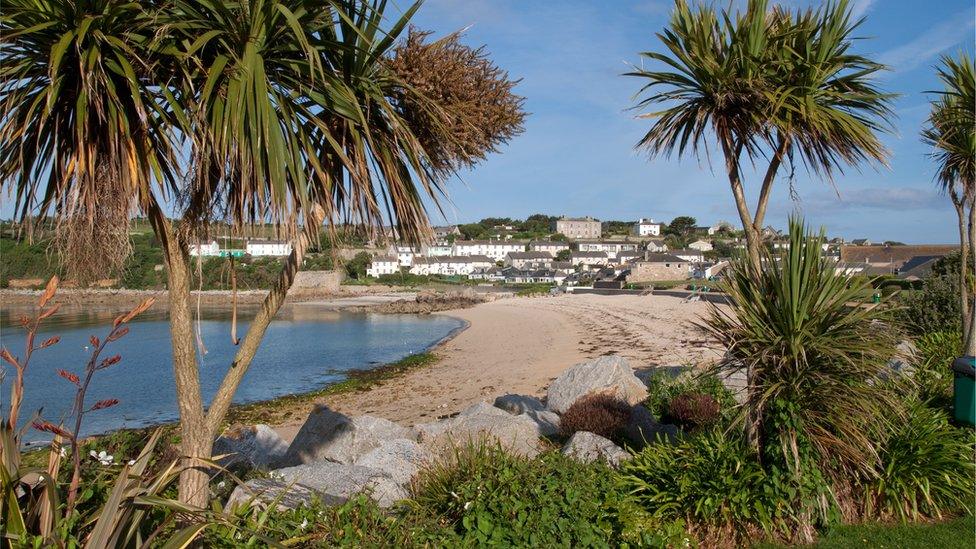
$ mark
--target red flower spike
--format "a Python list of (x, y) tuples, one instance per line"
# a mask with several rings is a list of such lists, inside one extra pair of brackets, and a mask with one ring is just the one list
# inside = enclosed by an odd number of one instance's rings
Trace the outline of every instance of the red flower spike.
[(113, 365), (117, 363), (122, 359), (121, 355), (117, 354), (113, 356), (103, 359), (98, 367), (100, 369), (106, 368)]
[(46, 340), (41, 344), (40, 348), (45, 348), (53, 345), (58, 343), (60, 341), (60, 337), (58, 336), (52, 336)]
[(37, 431), (48, 432), (59, 435), (65, 438), (73, 439), (72, 435), (66, 430), (47, 421), (35, 421), (32, 425)]
[(106, 399), (97, 402), (93, 405), (91, 409), (92, 411), (97, 410), (108, 408), (117, 405), (120, 401), (117, 399)]
[(16, 368), (19, 368), (19, 363), (16, 358), (12, 355), (6, 347), (2, 347), (4, 348), (0, 348), (0, 358)]
[(108, 343), (109, 342), (115, 341), (125, 336), (129, 331), (129, 327), (122, 327), (111, 334), (107, 339)]
[(58, 369), (57, 372), (59, 376), (63, 378), (76, 385), (78, 385), (80, 380), (78, 376), (72, 373), (62, 369)]
[(99, 338), (93, 335), (91, 336), (90, 337), (90, 342), (92, 346), (97, 348), (99, 346), (100, 342)]
[(38, 304), (40, 308), (43, 308), (50, 299), (55, 295), (57, 288), (59, 280), (55, 274), (48, 282), (45, 289), (40, 298)]

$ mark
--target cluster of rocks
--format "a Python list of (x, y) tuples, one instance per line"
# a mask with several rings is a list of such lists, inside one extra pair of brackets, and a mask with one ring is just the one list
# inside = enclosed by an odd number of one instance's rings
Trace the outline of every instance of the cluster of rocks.
[(378, 305), (352, 307), (347, 310), (355, 312), (366, 312), (398, 314), (428, 314), (434, 312), (470, 308), (489, 299), (487, 295), (478, 293), (469, 289), (464, 290), (443, 292), (435, 291), (423, 291), (418, 293), (414, 299), (402, 299)]
[[(635, 375), (625, 359), (613, 355), (574, 365), (551, 383), (545, 401), (527, 395), (503, 395), (492, 403), (477, 403), (452, 417), (408, 428), (384, 419), (368, 415), (349, 417), (325, 407), (319, 407), (312, 412), (289, 446), (270, 427), (259, 425), (225, 433), (215, 441), (214, 452), (221, 464), (268, 471), (268, 477), (250, 480), (235, 489), (227, 503), (228, 508), (243, 504), (294, 508), (316, 497), (328, 504), (339, 504), (361, 492), (367, 493), (383, 508), (408, 497), (408, 485), (423, 467), (452, 446), (489, 439), (496, 441), (511, 452), (533, 458), (552, 444), (550, 438), (559, 432), (560, 416), (579, 398), (596, 392), (612, 394), (634, 406), (625, 434), (637, 447), (662, 435), (673, 438), (678, 433), (676, 426), (659, 424), (645, 407), (639, 405), (647, 396), (647, 388)], [(585, 462), (602, 460), (614, 467), (631, 456), (628, 452), (607, 439), (589, 432), (576, 432), (562, 448), (564, 454)]]

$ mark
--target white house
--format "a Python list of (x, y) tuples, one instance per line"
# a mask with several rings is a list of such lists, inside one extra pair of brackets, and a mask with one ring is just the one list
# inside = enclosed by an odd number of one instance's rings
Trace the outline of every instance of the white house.
[(685, 261), (694, 263), (704, 261), (703, 253), (699, 250), (691, 249), (680, 249), (676, 250), (673, 250), (669, 253)]
[(645, 248), (649, 251), (654, 252), (664, 252), (668, 250), (668, 245), (661, 239), (649, 239)]
[(474, 240), (470, 241), (457, 241), (454, 245), (454, 255), (459, 256), (486, 256), (491, 258), (495, 261), (503, 260), (508, 253), (525, 251), (525, 243), (518, 241), (483, 241)]
[(189, 245), (189, 254), (192, 256), (220, 256), (220, 248), (216, 240), (214, 240), (209, 243), (194, 243)]
[(528, 246), (529, 251), (540, 252), (549, 252), (554, 258), (561, 250), (569, 250), (570, 246), (567, 242), (555, 241), (531, 241)]
[(571, 253), (570, 260), (573, 266), (582, 265), (607, 265), (609, 262), (607, 253), (600, 251), (576, 251)]
[(376, 278), (383, 275), (396, 274), (399, 270), (399, 263), (397, 257), (387, 255), (385, 256), (378, 256), (374, 257), (366, 272), (367, 276)]
[(688, 243), (688, 248), (696, 250), (703, 252), (713, 250), (713, 247), (711, 243), (705, 240), (697, 240), (689, 244)]
[(527, 252), (511, 252), (507, 254), (504, 261), (506, 266), (512, 266), (521, 269), (531, 268), (542, 269), (550, 268), (554, 258), (549, 252), (535, 251), (529, 251)]
[(636, 242), (618, 241), (579, 241), (578, 246), (579, 252), (603, 252), (609, 255), (618, 253), (622, 251), (637, 251), (640, 245)]
[(414, 265), (409, 269), (412, 274), (424, 275), (467, 276), (478, 270), (484, 271), (494, 266), (494, 262), (490, 257), (482, 256), (445, 256), (441, 257), (415, 258)]
[(635, 223), (633, 231), (635, 235), (643, 237), (650, 236), (660, 236), (662, 227), (662, 224), (656, 222), (652, 219), (647, 219), (641, 218)]
[(271, 256), (275, 256), (279, 257), (289, 255), (292, 250), (292, 244), (288, 241), (282, 241), (266, 240), (264, 241), (248, 241), (246, 245), (246, 253), (252, 257)]
[(729, 265), (729, 261), (721, 261), (714, 263), (702, 263), (698, 264), (693, 267), (692, 277), (698, 279), (710, 279), (714, 276), (718, 275), (721, 272)]
[(398, 245), (391, 247), (391, 253), (395, 254), (400, 264), (405, 267), (409, 267), (413, 264), (414, 258), (420, 254), (420, 249), (407, 245)]
[(427, 245), (422, 248), (422, 254), (427, 257), (437, 257), (454, 255), (454, 246), (447, 242), (435, 242), (435, 243)]
[(630, 250), (626, 251), (621, 251), (617, 253), (614, 260), (614, 264), (619, 265), (624, 265), (631, 261), (631, 260), (643, 257), (643, 253), (636, 250)]

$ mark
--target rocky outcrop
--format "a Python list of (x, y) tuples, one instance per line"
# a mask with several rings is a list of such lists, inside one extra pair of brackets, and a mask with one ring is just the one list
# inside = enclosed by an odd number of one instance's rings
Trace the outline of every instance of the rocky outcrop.
[(679, 436), (679, 429), (676, 425), (659, 423), (648, 409), (642, 405), (637, 405), (632, 408), (630, 416), (623, 430), (625, 435), (629, 441), (639, 448), (651, 443), (657, 442), (659, 438), (666, 442), (672, 442)]
[(562, 414), (577, 400), (585, 395), (598, 392), (611, 394), (631, 404), (636, 404), (644, 400), (648, 394), (646, 385), (636, 377), (626, 359), (618, 356), (605, 356), (575, 365), (564, 372), (552, 382), (547, 393), (547, 409)]
[(494, 406), (507, 412), (517, 415), (532, 411), (540, 411), (545, 410), (545, 405), (536, 397), (526, 395), (510, 394), (506, 394), (496, 398), (494, 402)]
[(538, 411), (529, 411), (519, 415), (518, 417), (523, 417), (532, 420), (536, 424), (538, 432), (538, 436), (543, 437), (550, 437), (555, 435), (559, 432), (560, 424), (560, 416), (556, 413), (544, 410)]
[(387, 474), (398, 484), (404, 486), (408, 484), (421, 468), (430, 458), (429, 452), (413, 440), (405, 439), (393, 439), (385, 442), (375, 449), (358, 458), (354, 464), (360, 466), (381, 471)]
[(325, 460), (347, 464), (351, 464), (363, 455), (381, 446), (384, 442), (395, 439), (414, 439), (412, 431), (385, 419), (366, 415), (350, 418), (321, 405), (313, 411), (301, 428), (289, 448), (282, 462), (288, 466)]
[(279, 466), (287, 451), (288, 445), (271, 427), (261, 424), (229, 430), (214, 441), (212, 456), (222, 456), (216, 462), (223, 467), (243, 466), (249, 469), (261, 469), (265, 470)]
[(366, 312), (400, 314), (428, 314), (434, 312), (467, 308), (486, 301), (486, 297), (471, 290), (445, 292), (424, 291), (417, 294), (414, 300), (404, 299), (378, 305), (371, 305), (356, 307), (346, 309), (352, 312)]
[(572, 436), (562, 449), (563, 454), (584, 463), (588, 463), (601, 460), (613, 467), (617, 467), (620, 462), (630, 459), (631, 455), (608, 439), (587, 431), (579, 431)]
[(455, 417), (432, 423), (420, 424), (415, 427), (418, 433), (420, 442), (437, 448), (475, 443), (484, 440), (496, 440), (505, 448), (514, 453), (534, 457), (541, 451), (539, 439), (540, 429), (535, 421), (522, 415), (516, 416), (483, 402), (474, 405), (461, 412)]
[(367, 467), (324, 461), (311, 463), (276, 470), (272, 472), (272, 477), (285, 483), (301, 485), (302, 489), (312, 489), (324, 503), (331, 505), (340, 505), (355, 495), (365, 492), (381, 507), (387, 508), (397, 501), (407, 498), (408, 492), (388, 474), (380, 470)]
[(274, 503), (277, 510), (288, 510), (309, 505), (315, 496), (315, 492), (309, 488), (302, 485), (271, 478), (259, 478), (249, 480), (243, 484), (238, 485), (231, 494), (224, 506), (226, 510), (231, 511), (236, 507), (244, 505), (256, 506), (263, 509)]

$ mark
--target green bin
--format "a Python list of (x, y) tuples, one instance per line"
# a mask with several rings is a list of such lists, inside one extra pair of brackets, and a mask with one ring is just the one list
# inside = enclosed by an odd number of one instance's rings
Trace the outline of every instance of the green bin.
[(957, 422), (976, 426), (976, 357), (970, 356), (956, 358), (952, 366), (954, 377), (954, 417)]

